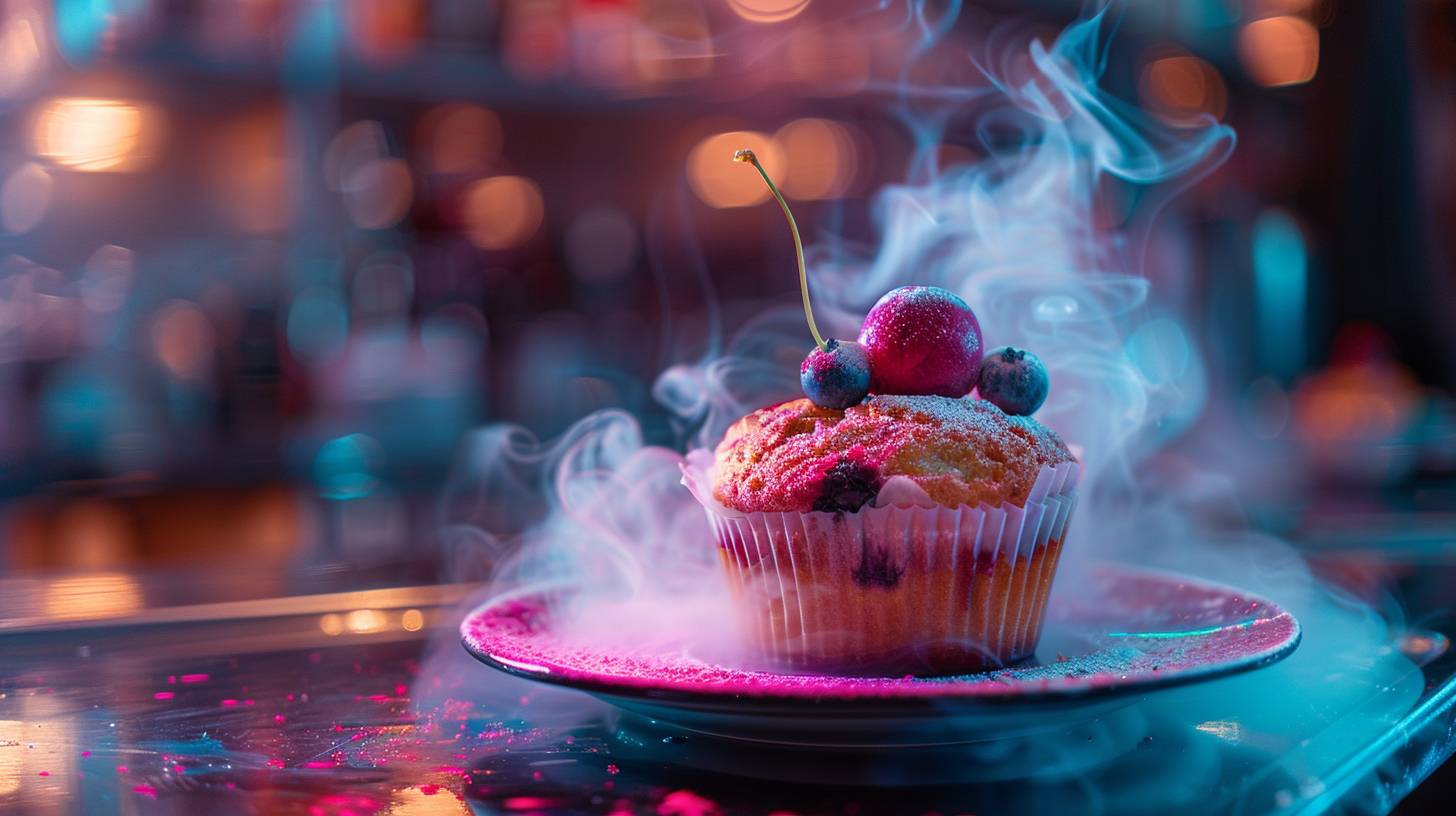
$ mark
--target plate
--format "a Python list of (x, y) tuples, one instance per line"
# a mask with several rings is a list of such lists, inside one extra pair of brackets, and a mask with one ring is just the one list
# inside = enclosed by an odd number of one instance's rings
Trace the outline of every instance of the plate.
[(1036, 660), (979, 674), (939, 677), (856, 677), (776, 673), (715, 664), (681, 652), (625, 653), (565, 640), (554, 633), (547, 595), (519, 594), (490, 601), (470, 612), (460, 627), (465, 648), (480, 661), (509, 674), (589, 692), (635, 714), (696, 733), (740, 741), (829, 746), (931, 745), (1031, 735), (1104, 714), (1153, 690), (1245, 671), (1277, 661), (1295, 650), (1302, 632), (1294, 616), (1276, 603), (1234, 588), (1172, 573), (1104, 563), (1070, 583), (1079, 589), (1054, 593)]

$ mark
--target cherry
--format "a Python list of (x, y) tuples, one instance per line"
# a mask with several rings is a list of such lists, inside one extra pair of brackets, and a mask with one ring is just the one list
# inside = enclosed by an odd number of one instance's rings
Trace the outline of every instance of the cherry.
[(958, 397), (968, 394), (976, 383), (980, 370), (983, 342), (979, 324), (973, 312), (963, 299), (946, 289), (932, 286), (905, 286), (890, 291), (875, 304), (865, 318), (859, 337), (868, 354), (872, 373), (871, 390), (877, 393)]

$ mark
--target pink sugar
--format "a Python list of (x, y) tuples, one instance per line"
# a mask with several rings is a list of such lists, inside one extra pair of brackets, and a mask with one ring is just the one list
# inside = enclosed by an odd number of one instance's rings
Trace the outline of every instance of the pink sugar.
[[(806, 512), (823, 493), (826, 476), (841, 459), (848, 459), (885, 478), (901, 474), (917, 481), (953, 478), (970, 485), (986, 482), (988, 491), (1023, 499), (1041, 465), (1075, 460), (1059, 437), (1030, 417), (1011, 417), (984, 400), (920, 395), (874, 395), (863, 403), (841, 412), (814, 407), (808, 400), (795, 400), (759, 410), (739, 421), (737, 436), (720, 444), (716, 452), (719, 467), (713, 490), (718, 499), (739, 512)], [(967, 458), (959, 463), (945, 461), (939, 440), (967, 440)], [(983, 457), (1000, 461), (979, 462), (971, 452), (984, 447)], [(1006, 470), (1011, 464), (1012, 476), (992, 477), (992, 469)], [(986, 473), (959, 471), (966, 467)]]

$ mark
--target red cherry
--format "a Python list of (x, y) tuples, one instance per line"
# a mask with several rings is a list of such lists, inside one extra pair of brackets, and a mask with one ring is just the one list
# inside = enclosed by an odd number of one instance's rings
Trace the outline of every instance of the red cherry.
[(969, 393), (977, 381), (983, 350), (981, 330), (974, 314), (964, 300), (946, 289), (930, 286), (906, 286), (889, 291), (874, 306), (865, 318), (859, 337), (868, 354), (871, 371), (871, 391), (877, 393), (958, 397)]

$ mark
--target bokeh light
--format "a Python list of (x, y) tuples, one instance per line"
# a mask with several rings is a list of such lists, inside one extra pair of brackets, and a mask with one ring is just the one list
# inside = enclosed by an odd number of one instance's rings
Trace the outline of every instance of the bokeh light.
[(1223, 79), (1215, 67), (1206, 61), (1190, 54), (1182, 53), (1169, 53), (1150, 59), (1143, 68), (1139, 80), (1139, 90), (1144, 106), (1153, 114), (1169, 124), (1177, 126), (1193, 126), (1205, 121), (1209, 117), (1222, 120), (1227, 107), (1227, 92)]
[(143, 600), (140, 588), (134, 579), (124, 574), (104, 573), (63, 578), (53, 581), (46, 590), (44, 607), (46, 616), (59, 620), (81, 620), (119, 617), (136, 611), (141, 608)]
[(320, 363), (330, 359), (343, 348), (348, 332), (348, 310), (342, 298), (333, 290), (323, 287), (314, 287), (299, 293), (290, 304), (286, 326), (286, 336), (290, 350), (302, 360), (312, 363)]
[(293, 223), (298, 211), (297, 173), (294, 167), (288, 131), (280, 111), (272, 106), (242, 115), (225, 125), (217, 140), (209, 165), (215, 176), (218, 208), (240, 229), (253, 233), (276, 233)]
[(196, 304), (183, 300), (173, 300), (164, 306), (157, 314), (152, 325), (151, 334), (152, 350), (159, 361), (176, 377), (187, 379), (196, 378), (206, 373), (211, 359), (213, 342), (213, 328), (205, 313)]
[(397, 225), (410, 209), (414, 190), (413, 179), (406, 163), (400, 159), (387, 158), (368, 162), (352, 170), (341, 182), (341, 191), (346, 209), (352, 221), (363, 229), (384, 229)]
[(152, 115), (137, 105), (119, 100), (95, 98), (57, 98), (45, 104), (37, 115), (31, 142), (36, 154), (68, 168), (88, 172), (133, 170), (147, 157), (145, 147), (149, 137), (147, 130), (154, 125)]
[(124, 303), (132, 285), (136, 263), (135, 252), (122, 246), (109, 244), (98, 248), (85, 263), (80, 284), (80, 298), (85, 308), (98, 313), (109, 313), (118, 310)]
[(388, 156), (388, 140), (382, 123), (371, 120), (362, 120), (350, 124), (339, 130), (324, 150), (323, 165), (325, 179), (331, 189), (341, 192), (350, 177), (363, 168)]
[(376, 471), (383, 466), (384, 452), (379, 443), (368, 435), (355, 433), (330, 440), (321, 447), (314, 461), (314, 478), (321, 494), (328, 498), (342, 500), (360, 499), (373, 493), (378, 486)]
[(768, 23), (779, 22), (797, 16), (808, 7), (810, 0), (727, 0), (729, 7), (743, 19), (757, 23)]
[(370, 609), (360, 609), (349, 612), (344, 619), (345, 625), (349, 631), (358, 634), (367, 634), (376, 633), (383, 630), (387, 623), (385, 615), (378, 610)]
[(340, 635), (344, 630), (344, 625), (343, 618), (340, 614), (334, 613), (326, 613), (320, 617), (319, 624), (319, 628), (325, 635), (332, 636)]
[(17, 96), (31, 84), (45, 66), (45, 52), (41, 49), (45, 38), (44, 17), (38, 9), (25, 9), (16, 4), (7, 4), (5, 14), (0, 15), (0, 98)]
[(471, 808), (462, 800), (434, 786), (412, 786), (393, 791), (387, 810), (380, 812), (386, 816), (469, 816), (472, 812)]
[(0, 186), (0, 227), (7, 233), (14, 235), (23, 234), (35, 228), (45, 217), (51, 205), (53, 181), (45, 169), (34, 163), (27, 162), (14, 169)]
[(775, 133), (773, 140), (783, 148), (790, 171), (781, 186), (785, 194), (798, 199), (824, 199), (842, 195), (854, 179), (857, 163), (855, 140), (845, 126), (827, 119), (805, 118), (788, 123)]
[(441, 174), (457, 174), (478, 172), (487, 169), (499, 156), (503, 141), (500, 119), (493, 111), (478, 105), (463, 103), (450, 103), (430, 109), (421, 119), (416, 131), (421, 148), (422, 164), (428, 171)]
[(544, 218), (544, 204), (540, 190), (532, 180), (518, 176), (498, 176), (474, 182), (465, 193), (463, 204), (463, 218), (468, 239), (475, 245), (484, 249), (507, 249), (519, 245), (536, 233)]
[(114, 33), (119, 16), (118, 12), (131, 9), (117, 6), (128, 7), (137, 5), (132, 3), (118, 3), (113, 0), (55, 0), (54, 5), (55, 40), (62, 55), (75, 66), (86, 63), (103, 47), (109, 36)]
[(409, 609), (402, 613), (400, 622), (403, 629), (410, 632), (418, 631), (423, 628), (424, 622), (424, 617), (422, 612), (417, 609)]
[(1251, 240), (1256, 322), (1258, 330), (1258, 357), (1267, 370), (1282, 377), (1292, 377), (1303, 367), (1308, 283), (1308, 250), (1301, 228), (1290, 215), (1278, 209), (1268, 209), (1261, 213), (1253, 225)]
[(371, 61), (382, 62), (395, 62), (409, 55), (423, 35), (428, 16), (426, 4), (412, 0), (353, 0), (341, 7), (347, 15), (353, 46), (360, 55)]
[(731, 131), (710, 136), (698, 143), (689, 154), (687, 164), (689, 184), (701, 201), (715, 208), (738, 207), (753, 205), (769, 199), (770, 195), (762, 180), (751, 166), (733, 160), (735, 151), (745, 148), (753, 150), (768, 173), (781, 185), (789, 184), (782, 148), (774, 139), (763, 133), (752, 131)]
[(1270, 87), (1285, 86), (1307, 82), (1315, 76), (1319, 61), (1319, 33), (1314, 25), (1302, 17), (1287, 15), (1254, 20), (1244, 26), (1239, 35), (1238, 50), (1245, 69), (1257, 83)]

